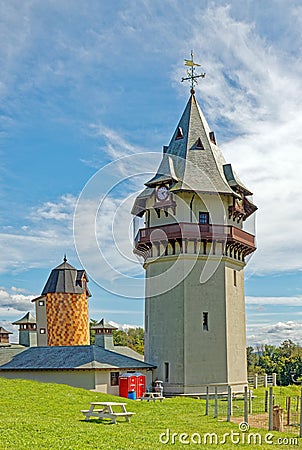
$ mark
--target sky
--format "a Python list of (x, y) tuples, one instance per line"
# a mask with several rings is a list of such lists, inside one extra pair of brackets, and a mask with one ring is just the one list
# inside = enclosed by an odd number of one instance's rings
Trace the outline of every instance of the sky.
[[(61, 263), (65, 253), (70, 263), (78, 268), (85, 267), (90, 279), (90, 317), (96, 320), (105, 319), (121, 325), (143, 326), (144, 272), (140, 262), (132, 253), (132, 229), (129, 211), (136, 195), (157, 168), (163, 146), (168, 144), (189, 97), (189, 86), (179, 82), (185, 74), (184, 58), (189, 58), (191, 49), (206, 75), (196, 87), (196, 96), (224, 155), (254, 194), (254, 201), (259, 208), (256, 219), (257, 250), (247, 264), (245, 286), (247, 321), (247, 341), (248, 345), (271, 344), (278, 345), (287, 338), (302, 344), (302, 203), (298, 200), (301, 188), (302, 146), (302, 8), (300, 0), (241, 1), (119, 0), (43, 0), (0, 0), (0, 201), (0, 325), (15, 333), (11, 341), (17, 340), (16, 327), (10, 324), (34, 308), (30, 300), (41, 293), (52, 268)], [(95, 217), (93, 223), (88, 223), (87, 217)]]

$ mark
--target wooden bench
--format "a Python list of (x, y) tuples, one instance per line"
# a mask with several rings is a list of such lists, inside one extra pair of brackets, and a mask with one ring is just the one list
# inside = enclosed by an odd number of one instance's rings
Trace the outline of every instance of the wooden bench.
[(161, 402), (163, 401), (164, 397), (159, 394), (161, 393), (155, 392), (145, 392), (141, 398), (142, 401), (146, 400), (147, 402), (151, 401), (156, 402), (154, 401), (159, 400)]

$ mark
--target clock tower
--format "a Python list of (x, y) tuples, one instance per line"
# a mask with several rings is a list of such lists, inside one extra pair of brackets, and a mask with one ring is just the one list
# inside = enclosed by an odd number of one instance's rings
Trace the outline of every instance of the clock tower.
[(196, 64), (192, 60), (185, 60), (190, 69), (187, 77), (191, 82), (191, 95), (179, 122), (168, 146), (164, 146), (162, 160), (156, 174), (145, 183), (146, 188), (136, 198), (132, 212), (136, 217), (145, 217), (145, 227), (140, 229), (136, 235), (134, 252), (143, 258), (146, 275), (145, 308), (145, 360), (157, 366), (153, 377), (163, 380), (165, 394), (202, 393), (208, 385), (213, 392), (215, 386), (223, 393), (229, 384), (234, 390), (241, 391), (247, 384), (245, 306), (244, 291), (244, 269), (247, 256), (256, 250), (254, 235), (244, 230), (245, 220), (256, 211), (257, 207), (253, 204), (250, 191), (241, 181), (231, 165), (226, 162), (217, 144), (214, 132), (210, 129), (195, 97), (194, 84), (197, 78), (204, 75), (196, 75), (194, 71)]

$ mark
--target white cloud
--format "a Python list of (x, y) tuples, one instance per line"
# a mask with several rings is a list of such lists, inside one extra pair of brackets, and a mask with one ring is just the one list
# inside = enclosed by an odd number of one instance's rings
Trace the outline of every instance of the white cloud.
[(291, 339), (294, 343), (302, 344), (302, 321), (293, 321), (281, 322), (281, 321), (276, 323), (256, 324), (247, 324), (247, 345), (257, 346), (258, 345), (266, 344), (279, 346), (284, 340)]
[(43, 219), (59, 221), (64, 221), (70, 224), (72, 219), (76, 203), (76, 197), (70, 194), (66, 194), (61, 197), (58, 202), (45, 202), (44, 204), (33, 209), (30, 218), (33, 220), (39, 220)]
[(23, 288), (20, 288), (13, 286), (12, 285), (11, 290), (13, 292), (24, 293), (27, 291)]
[(280, 336), (280, 333), (287, 332), (285, 333), (295, 332), (301, 329), (302, 331), (302, 324), (296, 322), (290, 321), (286, 322), (279, 322), (267, 330), (267, 333), (276, 334)]
[(31, 300), (37, 296), (34, 295), (25, 295), (20, 293), (16, 294), (16, 288), (12, 288), (9, 290), (4, 288), (0, 288), (0, 309), (12, 312), (21, 312), (33, 310), (33, 306)]
[(143, 149), (139, 147), (135, 146), (128, 142), (119, 134), (114, 130), (99, 124), (90, 124), (89, 128), (95, 137), (100, 138), (100, 137), (105, 139), (106, 145), (101, 148), (102, 152), (105, 151), (112, 161), (122, 157), (143, 151)]
[(49, 268), (50, 261), (57, 263), (58, 257), (62, 257), (65, 252), (70, 257), (75, 256), (74, 244), (72, 234), (72, 223), (76, 197), (67, 194), (59, 198), (57, 202), (50, 201), (31, 209), (30, 214), (25, 218), (26, 224), (17, 229), (11, 228), (5, 231), (0, 232), (0, 247), (4, 249), (0, 263), (0, 273), (8, 271), (18, 272), (28, 270), (32, 268), (45, 267)]
[(246, 304), (249, 305), (270, 305), (279, 306), (283, 305), (288, 306), (302, 306), (302, 296), (280, 297), (253, 297), (247, 296), (246, 299)]
[(134, 329), (140, 327), (139, 325), (121, 324), (117, 323), (113, 321), (109, 321), (108, 323), (113, 326), (119, 329), (120, 330), (124, 331), (128, 331), (130, 329)]

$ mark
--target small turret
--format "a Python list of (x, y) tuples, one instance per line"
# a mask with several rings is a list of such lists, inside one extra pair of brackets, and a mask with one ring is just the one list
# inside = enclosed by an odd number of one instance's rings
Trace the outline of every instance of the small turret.
[(13, 325), (18, 325), (19, 327), (19, 344), (28, 347), (36, 346), (37, 344), (37, 334), (36, 330), (37, 330), (36, 320), (34, 316), (29, 312), (27, 314), (20, 319), (14, 322), (13, 321)]
[[(88, 309), (88, 299), (91, 295), (87, 287), (88, 279), (85, 270), (78, 270), (67, 262), (66, 255), (62, 263), (52, 270), (47, 281), (40, 297), (33, 300), (36, 305), (37, 317), (41, 319), (41, 325), (38, 321), (39, 337), (39, 345), (58, 346), (65, 346), (86, 345), (90, 345)], [(44, 334), (40, 335), (41, 331)]]
[(95, 332), (95, 345), (101, 347), (108, 350), (113, 350), (114, 348), (113, 337), (112, 331), (117, 330), (117, 328), (111, 325), (103, 318), (98, 324), (91, 327)]
[(2, 327), (0, 327), (0, 346), (8, 346), (10, 345), (9, 340), (9, 335), (12, 334), (12, 333), (6, 330)]

